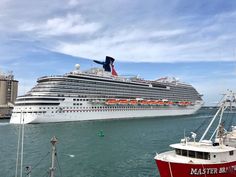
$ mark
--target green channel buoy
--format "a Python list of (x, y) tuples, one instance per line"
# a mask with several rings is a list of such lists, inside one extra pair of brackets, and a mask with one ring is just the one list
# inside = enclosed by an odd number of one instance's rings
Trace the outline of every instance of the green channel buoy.
[(103, 130), (100, 130), (98, 133), (99, 138), (100, 137), (104, 137), (105, 136)]

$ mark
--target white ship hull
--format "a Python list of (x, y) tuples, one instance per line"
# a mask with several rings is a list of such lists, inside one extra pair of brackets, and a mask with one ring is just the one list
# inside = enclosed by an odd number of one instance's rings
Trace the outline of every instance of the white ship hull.
[[(158, 80), (152, 81), (141, 79), (137, 77), (129, 78), (120, 77), (106, 70), (93, 68), (88, 71), (82, 73), (76, 65), (76, 70), (64, 75), (56, 76), (45, 76), (38, 79), (36, 85), (26, 94), (17, 98), (13, 111), (10, 122), (14, 124), (27, 123), (37, 123), (58, 122), (107, 119), (119, 119), (128, 118), (151, 117), (187, 115), (194, 114), (202, 106), (203, 102), (200, 94), (191, 85), (177, 81), (176, 79), (163, 78)], [(115, 61), (110, 57), (106, 57), (106, 62), (95, 62), (101, 64), (106, 64), (107, 61)]]
[(198, 105), (185, 107), (170, 107), (156, 108), (152, 108), (134, 109), (127, 110), (122, 109), (116, 110), (107, 109), (99, 110), (87, 110), (79, 111), (75, 110), (62, 113), (50, 113), (52, 112), (38, 114), (26, 113), (17, 113), (13, 114), (11, 118), (10, 123), (15, 124), (20, 124), (25, 123), (23, 124), (34, 123), (38, 123), (61, 122), (73, 121), (94, 120), (117, 119), (134, 118), (153, 117), (174, 116), (185, 115), (189, 115), (193, 114), (201, 108), (201, 104)]

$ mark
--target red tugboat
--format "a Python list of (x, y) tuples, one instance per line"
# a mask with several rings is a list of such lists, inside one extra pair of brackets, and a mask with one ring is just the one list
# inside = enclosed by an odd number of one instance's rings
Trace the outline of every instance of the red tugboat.
[[(173, 150), (158, 154), (154, 158), (158, 167), (159, 171), (161, 177), (236, 177), (236, 146), (232, 146), (224, 144), (225, 133), (224, 129), (222, 125), (222, 118), (224, 111), (228, 108), (236, 105), (235, 96), (232, 92), (225, 95), (223, 100), (220, 104), (219, 109), (213, 118), (199, 141), (196, 141), (196, 134), (191, 131), (192, 135), (191, 142), (189, 136), (182, 139), (180, 143), (170, 145)], [(209, 140), (205, 140), (206, 135), (210, 133), (210, 129), (218, 117), (219, 121)], [(211, 140), (215, 137), (213, 141)]]

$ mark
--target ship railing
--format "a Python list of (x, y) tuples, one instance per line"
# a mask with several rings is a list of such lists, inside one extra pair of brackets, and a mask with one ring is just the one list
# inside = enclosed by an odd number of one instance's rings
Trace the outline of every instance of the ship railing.
[(57, 77), (63, 77), (60, 75), (52, 75), (50, 76), (43, 76), (38, 78), (37, 81), (48, 78), (51, 78), (54, 77), (52, 78)]

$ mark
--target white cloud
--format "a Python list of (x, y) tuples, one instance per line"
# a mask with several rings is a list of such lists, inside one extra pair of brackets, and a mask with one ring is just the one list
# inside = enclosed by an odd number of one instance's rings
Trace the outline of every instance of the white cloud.
[[(215, 15), (213, 19), (202, 19), (202, 23), (198, 21), (199, 25), (193, 26), (188, 26), (182, 22), (183, 18), (179, 18), (183, 26), (176, 25), (176, 27), (169, 28), (168, 25), (172, 21), (167, 20), (168, 22), (165, 27), (159, 28), (148, 28), (139, 24), (129, 26), (121, 30), (112, 29), (112, 32), (109, 28), (102, 32), (94, 33), (95, 35), (87, 40), (83, 41), (78, 40), (76, 41), (71, 41), (63, 40), (53, 47), (51, 50), (75, 56), (79, 56), (87, 58), (101, 58), (106, 55), (111, 55), (122, 61), (132, 61), (167, 62), (181, 62), (188, 61), (186, 62), (207, 61), (231, 61), (236, 59), (233, 55), (234, 49), (233, 45), (236, 45), (236, 32), (231, 29), (234, 25), (231, 23), (227, 24), (228, 19), (236, 16), (235, 12), (228, 13), (219, 15)], [(227, 25), (230, 29), (225, 28)], [(179, 21), (177, 17), (175, 21)]]
[(26, 23), (20, 26), (19, 29), (21, 31), (34, 31), (42, 36), (59, 36), (63, 35), (82, 34), (88, 34), (93, 33), (97, 31), (101, 28), (101, 24), (94, 22), (85, 22), (85, 21), (81, 15), (77, 14), (69, 14), (64, 17), (59, 17), (48, 19), (45, 23), (35, 24), (30, 23)]
[[(236, 17), (236, 3), (220, 0), (214, 3), (207, 3), (203, 0), (191, 2), (187, 0), (175, 0), (171, 1), (157, 0), (144, 1), (140, 0), (133, 1), (121, 0), (105, 0), (101, 1), (93, 0), (49, 0), (29, 0), (0, 0), (0, 56), (1, 68), (6, 70), (7, 63), (14, 63), (20, 58), (28, 58), (40, 69), (36, 72), (45, 71), (45, 67), (39, 68), (39, 62), (34, 62), (40, 58), (30, 56), (41, 56), (46, 58), (50, 57), (50, 51), (54, 51), (75, 56), (94, 59), (103, 58), (107, 55), (113, 56), (119, 61), (144, 62), (185, 62), (208, 61), (236, 61), (236, 25), (235, 21)], [(216, 77), (209, 78), (209, 72), (205, 73), (198, 73), (196, 77), (203, 77), (200, 79), (195, 77), (191, 78), (186, 78), (186, 76), (192, 76), (191, 72), (184, 74), (181, 78), (195, 84), (200, 92), (207, 96), (207, 100), (212, 100), (217, 101), (216, 96), (227, 88), (233, 87), (234, 80), (226, 80), (235, 77), (226, 71), (222, 70), (222, 75), (215, 73)], [(35, 83), (36, 78), (26, 80), (19, 78), (22, 84), (21, 94), (30, 89)], [(47, 52), (43, 55), (35, 50), (44, 48)], [(36, 66), (30, 65), (29, 70)], [(220, 6), (224, 2), (224, 7)], [(11, 64), (9, 68), (14, 68)], [(30, 72), (35, 74), (35, 70)]]
[(1, 0), (0, 3), (0, 9), (4, 9), (8, 4), (10, 1), (11, 0)]
[(160, 31), (156, 31), (150, 36), (157, 37), (169, 37), (174, 36), (181, 35), (187, 32), (185, 31), (187, 30), (179, 29), (175, 29), (173, 30), (166, 30)]
[[(178, 42), (174, 39), (182, 36), (189, 35), (188, 30), (182, 29), (176, 29), (164, 31), (153, 31), (131, 30), (128, 29), (112, 35), (103, 37), (98, 37), (87, 41), (75, 43), (64, 41), (66, 42), (61, 42), (51, 50), (75, 56), (79, 56), (87, 58), (102, 58), (107, 55), (115, 56), (119, 61), (125, 61), (129, 60), (136, 61), (163, 62), (204, 61), (214, 61), (219, 60), (226, 61), (230, 61), (234, 60), (232, 57), (232, 52), (227, 52), (223, 51), (223, 47), (219, 48), (219, 45), (223, 44), (229, 39), (233, 38), (228, 35), (216, 36), (214, 40), (196, 39), (192, 41), (182, 41)], [(217, 49), (223, 53), (216, 52), (215, 49)]]
[(79, 4), (81, 2), (78, 0), (69, 0), (68, 4), (70, 5), (68, 6), (75, 6)]
[[(92, 0), (64, 0), (60, 1), (54, 0), (49, 4), (47, 0), (35, 1), (31, 1), (23, 0), (19, 2), (12, 0), (2, 0), (0, 3), (0, 9), (2, 8), (0, 16), (1, 21), (0, 28), (1, 31), (0, 38), (3, 42), (1, 33), (10, 38), (18, 38), (23, 41), (32, 39), (38, 47), (71, 55), (87, 58), (99, 58), (109, 54), (115, 57), (119, 60), (128, 61), (172, 62), (193, 61), (224, 61), (233, 60), (233, 51), (236, 45), (236, 36), (234, 19), (236, 18), (236, 10), (227, 12), (219, 9), (219, 13), (211, 14), (201, 14), (202, 9), (196, 9), (201, 6), (202, 2), (194, 3), (195, 11), (180, 11), (189, 3), (177, 0), (170, 3), (163, 1), (151, 1), (147, 4), (142, 1), (129, 2), (123, 1), (105, 1), (99, 2)], [(156, 6), (163, 7), (157, 13)], [(27, 12), (25, 9), (27, 4)], [(204, 9), (208, 9), (204, 5)], [(181, 6), (180, 2), (184, 3)]]

